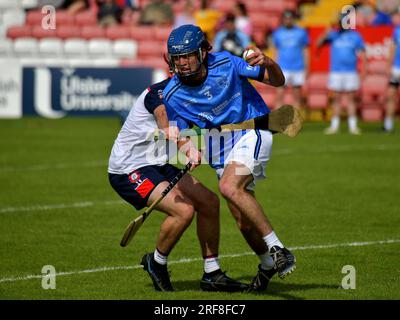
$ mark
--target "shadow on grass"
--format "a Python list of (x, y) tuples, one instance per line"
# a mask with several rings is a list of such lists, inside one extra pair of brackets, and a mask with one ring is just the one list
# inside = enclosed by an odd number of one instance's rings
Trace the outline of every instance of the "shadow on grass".
[[(270, 284), (267, 290), (263, 292), (251, 293), (247, 294), (257, 296), (259, 297), (264, 295), (266, 299), (269, 296), (273, 297), (274, 296), (279, 297), (284, 299), (297, 300), (303, 300), (307, 298), (301, 297), (293, 295), (293, 293), (298, 292), (317, 289), (322, 289), (327, 290), (338, 289), (338, 285), (324, 284), (316, 284), (312, 283), (306, 284), (298, 284), (290, 283), (285, 280), (281, 281), (275, 278)], [(200, 279), (197, 280), (173, 281), (172, 284), (176, 292), (183, 291), (201, 291), (200, 286)], [(242, 277), (235, 279), (243, 282), (248, 283), (249, 277)]]

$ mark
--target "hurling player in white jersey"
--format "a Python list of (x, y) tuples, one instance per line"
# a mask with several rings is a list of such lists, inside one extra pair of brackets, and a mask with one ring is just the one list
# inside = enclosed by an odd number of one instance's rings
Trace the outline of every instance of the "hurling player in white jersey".
[[(171, 125), (176, 124), (181, 131), (194, 124), (201, 128), (210, 129), (226, 124), (237, 123), (269, 115), (270, 111), (261, 97), (247, 79), (249, 78), (274, 86), (282, 86), (285, 80), (282, 70), (273, 60), (267, 57), (257, 48), (253, 47), (254, 52), (248, 56), (247, 61), (226, 52), (210, 53), (211, 48), (199, 26), (185, 25), (171, 31), (168, 41), (169, 64), (175, 75), (163, 91), (164, 100)], [(265, 178), (265, 169), (270, 156), (272, 145), (272, 132), (261, 128), (237, 133), (229, 132), (218, 137), (206, 136), (206, 148), (210, 165), (216, 170), (219, 177), (219, 190), (224, 197), (245, 239), (260, 259), (257, 274), (252, 281), (250, 290), (261, 291), (267, 288), (270, 279), (276, 272), (282, 279), (295, 269), (295, 257), (279, 240), (261, 206), (251, 190), (256, 180)], [(206, 288), (208, 279), (204, 277), (201, 284)], [(225, 139), (225, 143), (219, 142)]]
[[(180, 170), (168, 162), (168, 158), (175, 156), (167, 150), (174, 150), (173, 145), (177, 140), (172, 131), (168, 130), (168, 119), (166, 115), (166, 111), (161, 99), (162, 90), (170, 80), (166, 79), (149, 87), (139, 97), (130, 112), (112, 148), (108, 170), (110, 184), (119, 195), (138, 210), (150, 205), (157, 199)], [(225, 291), (230, 292), (247, 290), (248, 286), (230, 278), (220, 270), (218, 258), (219, 236), (219, 199), (216, 194), (205, 187), (193, 176), (186, 174), (155, 208), (168, 215), (162, 223), (154, 253), (145, 254), (142, 259), (142, 264), (150, 276), (156, 290), (165, 291), (173, 291), (167, 267), (167, 257), (183, 233), (190, 224), (196, 211), (197, 215), (197, 232), (204, 261), (204, 273), (220, 275), (212, 284), (216, 291)], [(201, 156), (189, 140), (179, 142), (178, 147), (181, 151), (190, 146), (191, 154), (190, 162), (198, 162)], [(157, 128), (164, 129), (165, 136), (172, 141), (162, 140), (154, 141), (154, 132)]]

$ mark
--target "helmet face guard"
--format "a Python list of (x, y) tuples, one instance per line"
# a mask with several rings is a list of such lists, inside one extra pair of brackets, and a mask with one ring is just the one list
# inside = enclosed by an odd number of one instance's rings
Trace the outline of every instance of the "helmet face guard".
[[(203, 55), (202, 48), (206, 42), (204, 34), (199, 27), (192, 25), (183, 25), (173, 30), (168, 39), (168, 59), (171, 70), (181, 78), (187, 79), (196, 75), (200, 72), (203, 62)], [(181, 64), (179, 63), (181, 59), (185, 59), (185, 64)]]
[[(192, 52), (179, 54), (168, 54), (170, 69), (180, 77), (188, 77), (197, 75), (200, 72), (202, 63), (203, 63), (202, 50), (198, 48), (198, 50)], [(178, 62), (183, 58), (188, 63), (183, 65)], [(193, 60), (193, 56), (196, 60), (195, 62), (189, 60)]]

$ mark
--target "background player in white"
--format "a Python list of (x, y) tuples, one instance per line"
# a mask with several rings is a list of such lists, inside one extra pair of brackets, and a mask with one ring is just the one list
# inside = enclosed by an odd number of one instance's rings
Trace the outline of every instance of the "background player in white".
[(385, 118), (384, 121), (384, 130), (387, 132), (392, 132), (394, 129), (394, 117), (399, 101), (400, 70), (400, 26), (396, 26), (398, 27), (394, 28), (389, 60), (388, 59), (389, 65), (390, 82), (389, 84)]
[[(110, 184), (121, 197), (139, 210), (155, 201), (180, 170), (167, 163), (169, 156), (173, 158), (174, 154), (168, 154), (166, 141), (155, 142), (153, 138), (154, 132), (158, 127), (163, 129), (168, 138), (175, 141), (175, 136), (172, 131), (166, 130), (168, 123), (165, 108), (161, 99), (162, 90), (170, 79), (153, 85), (142, 93), (131, 110), (112, 148), (108, 169)], [(219, 200), (216, 194), (206, 188), (193, 176), (187, 173), (156, 207), (157, 210), (166, 213), (167, 217), (162, 224), (154, 253), (149, 253), (143, 256), (142, 261), (144, 268), (149, 274), (156, 290), (167, 291), (173, 291), (167, 267), (167, 257), (183, 233), (190, 224), (197, 211), (197, 232), (204, 260), (204, 272), (210, 275), (210, 283), (216, 291), (246, 291), (247, 286), (228, 277), (220, 269), (218, 258), (219, 234)], [(199, 163), (200, 154), (191, 142), (181, 141), (178, 146), (181, 150), (187, 148), (191, 161)]]
[[(223, 124), (237, 123), (267, 115), (269, 110), (264, 101), (246, 78), (250, 78), (275, 86), (284, 85), (284, 76), (279, 66), (271, 59), (267, 57), (256, 47), (251, 47), (255, 52), (248, 56), (249, 63), (226, 52), (210, 53), (211, 47), (199, 27), (192, 25), (184, 25), (172, 31), (168, 40), (168, 51), (171, 67), (175, 74), (163, 92), (169, 120), (176, 122), (179, 129), (185, 129), (194, 124), (202, 128), (215, 128)], [(252, 290), (264, 290), (275, 271), (283, 278), (295, 269), (295, 257), (284, 246), (275, 233), (261, 206), (250, 190), (254, 185), (255, 180), (265, 178), (264, 171), (271, 152), (272, 142), (272, 134), (269, 130), (253, 130), (223, 133), (215, 136), (209, 135), (205, 137), (208, 160), (211, 166), (216, 169), (219, 177), (219, 190), (226, 199), (239, 227), (250, 246), (260, 257), (259, 270), (252, 283)], [(207, 277), (203, 277), (202, 286), (208, 287)]]
[(357, 125), (357, 120), (355, 96), (360, 87), (360, 78), (357, 72), (357, 58), (360, 57), (361, 61), (361, 78), (364, 78), (366, 70), (366, 59), (364, 42), (360, 33), (354, 30), (344, 28), (342, 24), (342, 16), (340, 15), (338, 23), (338, 30), (334, 30), (328, 29), (317, 41), (318, 48), (328, 43), (331, 45), (330, 52), (330, 72), (328, 82), (328, 88), (331, 92), (333, 101), (332, 108), (332, 115), (330, 127), (325, 130), (325, 134), (334, 134), (338, 132), (340, 127), (340, 115), (342, 99), (345, 98), (347, 107), (349, 132), (356, 135), (360, 134), (361, 132)]
[[(293, 88), (294, 101), (293, 105), (298, 108), (300, 108), (302, 99), (301, 87), (303, 86), (309, 69), (309, 52), (308, 48), (309, 42), (308, 34), (305, 29), (295, 25), (295, 12), (287, 9), (282, 15), (282, 26), (274, 31), (272, 35), (272, 41), (276, 51), (277, 62), (282, 69), (285, 76), (285, 86), (292, 86)], [(278, 88), (277, 100), (276, 105), (278, 106), (282, 105), (284, 92), (283, 88)]]

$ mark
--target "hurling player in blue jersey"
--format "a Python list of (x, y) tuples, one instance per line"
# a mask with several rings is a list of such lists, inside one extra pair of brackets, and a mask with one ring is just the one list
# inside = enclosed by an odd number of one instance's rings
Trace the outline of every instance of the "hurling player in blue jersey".
[(400, 73), (400, 26), (397, 26), (393, 32), (393, 36), (389, 60), (388, 59), (391, 79), (390, 80), (388, 92), (388, 97), (386, 107), (386, 113), (384, 121), (384, 130), (387, 132), (392, 132), (394, 129), (394, 115), (399, 101), (399, 97)]
[(330, 71), (328, 83), (328, 88), (332, 93), (333, 102), (332, 111), (331, 125), (325, 130), (325, 134), (335, 134), (339, 131), (340, 123), (340, 114), (342, 97), (346, 98), (347, 104), (348, 119), (349, 133), (357, 135), (361, 133), (357, 125), (357, 121), (355, 95), (360, 87), (360, 78), (357, 72), (357, 60), (359, 55), (361, 62), (361, 76), (363, 79), (366, 69), (366, 64), (365, 45), (360, 33), (354, 30), (344, 28), (342, 21), (346, 16), (341, 14), (338, 21), (338, 30), (334, 30), (328, 29), (323, 36), (318, 39), (317, 46), (320, 47), (326, 44), (330, 44)]
[[(200, 28), (193, 25), (185, 25), (171, 31), (168, 41), (168, 54), (170, 65), (175, 74), (163, 92), (169, 120), (177, 125), (180, 130), (189, 128), (193, 125), (203, 128), (210, 129), (226, 124), (238, 123), (266, 115), (270, 112), (267, 106), (255, 89), (249, 82), (248, 78), (275, 86), (282, 86), (285, 81), (281, 68), (271, 59), (267, 57), (256, 47), (250, 47), (254, 52), (248, 56), (247, 61), (226, 52), (210, 53), (211, 47)], [(261, 206), (254, 197), (253, 189), (256, 180), (264, 178), (265, 167), (270, 156), (272, 144), (272, 131), (256, 129), (214, 133), (218, 130), (212, 130), (205, 136), (207, 157), (210, 164), (217, 172), (219, 179), (219, 190), (224, 197), (243, 235), (250, 246), (260, 259), (259, 269), (251, 285), (252, 290), (257, 291), (265, 290), (271, 277), (276, 273), (283, 278), (295, 269), (295, 257), (283, 245), (275, 233)], [(204, 274), (201, 285), (206, 288), (210, 275)], [(193, 150), (195, 157), (197, 150)]]
[[(294, 24), (295, 16), (295, 12), (289, 10), (285, 10), (282, 16), (282, 26), (273, 32), (272, 37), (273, 44), (277, 51), (277, 62), (282, 69), (285, 76), (285, 86), (291, 86), (293, 89), (294, 100), (293, 105), (296, 107), (300, 107), (301, 103), (301, 88), (304, 83), (308, 72), (309, 60), (309, 53), (308, 49), (309, 41), (308, 34), (306, 30)], [(282, 105), (284, 89), (279, 87), (276, 104), (279, 106)]]

